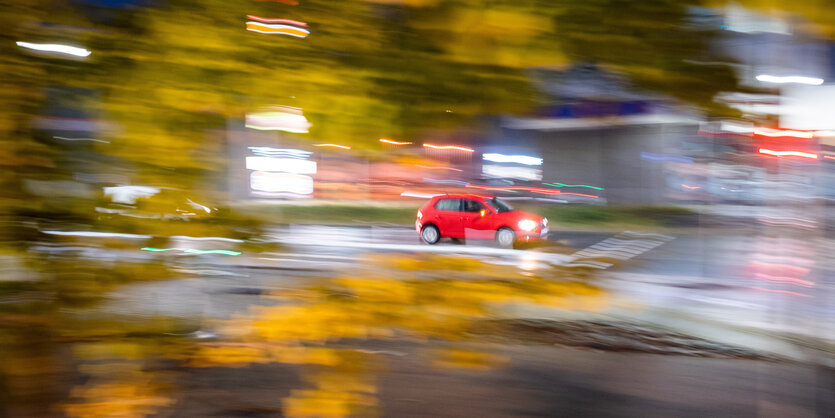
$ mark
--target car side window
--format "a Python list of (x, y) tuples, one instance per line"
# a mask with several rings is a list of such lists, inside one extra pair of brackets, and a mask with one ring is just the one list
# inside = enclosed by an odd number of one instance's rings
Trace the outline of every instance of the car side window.
[(434, 205), (435, 209), (442, 211), (459, 211), (460, 203), (460, 199), (441, 199)]
[(484, 205), (479, 201), (467, 199), (463, 201), (463, 212), (479, 212), (482, 210), (486, 209)]

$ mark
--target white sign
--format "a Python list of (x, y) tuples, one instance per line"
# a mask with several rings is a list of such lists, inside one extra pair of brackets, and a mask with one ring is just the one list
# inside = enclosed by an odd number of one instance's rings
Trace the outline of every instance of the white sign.
[(542, 170), (527, 167), (492, 165), (484, 165), (482, 169), (483, 175), (488, 177), (514, 179), (536, 181), (540, 181), (542, 178)]
[(297, 174), (256, 171), (251, 174), (250, 185), (251, 189), (255, 191), (274, 193), (288, 193), (305, 195), (313, 193), (314, 185), (313, 179), (309, 176)]
[(515, 163), (527, 165), (542, 165), (543, 160), (541, 158), (523, 155), (508, 155), (496, 153), (486, 153), (483, 155), (483, 159), (489, 161), (503, 163)]
[(318, 171), (316, 162), (308, 160), (304, 160), (293, 158), (281, 158), (254, 156), (246, 157), (246, 168), (250, 170), (274, 172), (281, 172), (299, 174), (314, 174)]

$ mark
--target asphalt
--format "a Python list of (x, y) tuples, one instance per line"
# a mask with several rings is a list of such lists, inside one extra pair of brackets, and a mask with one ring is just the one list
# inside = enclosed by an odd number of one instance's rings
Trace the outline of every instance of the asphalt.
[[(192, 322), (180, 337), (193, 339), (198, 347), (228, 347), (259, 351), (264, 346), (236, 341), (235, 329), (215, 327), (224, 321), (246, 321), (288, 302), (272, 295), (308, 289), (318, 278), (356, 273), (369, 254), (393, 253), (417, 256), (424, 253), (458, 255), (496, 264), (512, 265), (532, 274), (568, 268), (588, 270), (590, 282), (606, 290), (608, 303), (603, 310), (569, 310), (520, 305), (491, 311), (492, 320), (535, 320), (573, 329), (567, 340), (540, 338), (510, 340), (472, 339), (467, 343), (393, 336), (387, 340), (323, 341), (310, 348), (328, 350), (342, 360), (335, 365), (298, 364), (255, 360), (246, 364), (208, 367), (153, 366), (151, 370), (170, 372), (173, 400), (157, 411), (162, 416), (251, 416), (328, 415), (340, 410), (362, 416), (500, 417), (505, 416), (636, 416), (659, 417), (748, 416), (811, 417), (832, 415), (835, 381), (832, 365), (833, 317), (832, 241), (814, 231), (755, 227), (740, 230), (636, 231), (580, 231), (555, 229), (548, 246), (522, 250), (501, 249), (484, 242), (421, 244), (411, 227), (366, 226), (280, 226), (269, 231), (271, 239), (282, 244), (282, 250), (266, 254), (218, 255), (178, 254), (174, 258), (182, 279), (122, 286), (107, 303), (77, 311), (67, 310), (66, 315), (107, 315), (112, 318), (178, 317)], [(662, 345), (670, 339), (690, 345), (666, 352)], [(177, 246), (218, 243), (184, 238)], [(162, 256), (134, 250), (141, 257)], [(723, 355), (721, 351), (754, 354)], [(104, 256), (94, 248), (91, 257)]]

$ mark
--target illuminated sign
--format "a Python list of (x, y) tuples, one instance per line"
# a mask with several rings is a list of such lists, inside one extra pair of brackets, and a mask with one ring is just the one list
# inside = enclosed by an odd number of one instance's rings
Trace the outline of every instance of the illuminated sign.
[(536, 157), (521, 155), (507, 155), (496, 153), (487, 153), (483, 155), (483, 159), (488, 161), (502, 163), (515, 163), (527, 165), (542, 165), (543, 159)]
[(297, 174), (315, 174), (317, 171), (317, 165), (314, 161), (291, 158), (280, 158), (257, 156), (246, 157), (246, 168), (252, 170), (274, 172), (283, 172)]
[(287, 173), (281, 173), (258, 171), (253, 171), (250, 177), (250, 186), (253, 191), (257, 191), (271, 193), (287, 193), (303, 195), (308, 195), (313, 193), (314, 185), (313, 179), (309, 176), (299, 174)]
[(542, 180), (542, 172), (541, 170), (528, 167), (510, 166), (505, 166), (499, 165), (490, 164), (482, 166), (482, 172), (484, 176), (498, 178), (518, 179), (523, 180), (538, 181)]

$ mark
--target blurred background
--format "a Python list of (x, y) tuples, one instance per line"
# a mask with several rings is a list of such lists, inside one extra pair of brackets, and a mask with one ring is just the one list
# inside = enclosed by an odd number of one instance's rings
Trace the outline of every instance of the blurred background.
[[(835, 238), (835, 11), (827, 1), (709, 0), (551, 0), (0, 0), (0, 170), (0, 417), (266, 416), (831, 416), (835, 396)], [(549, 238), (507, 249), (485, 240), (461, 239), (427, 246), (415, 229), (416, 213), (433, 195), (485, 194), (549, 220)]]

